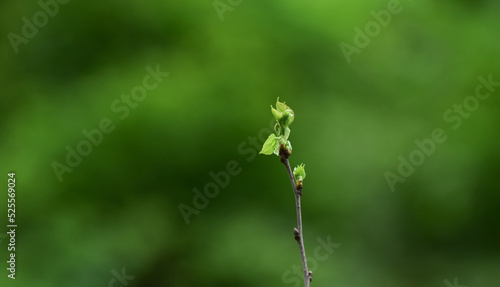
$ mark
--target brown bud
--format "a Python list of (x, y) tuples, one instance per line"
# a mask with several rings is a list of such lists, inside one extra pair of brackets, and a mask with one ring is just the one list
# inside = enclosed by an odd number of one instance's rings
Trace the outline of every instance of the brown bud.
[(297, 242), (300, 242), (300, 236), (299, 232), (297, 228), (294, 228), (294, 237)]
[(281, 144), (280, 146), (279, 153), (280, 157), (280, 161), (285, 164), (285, 162), (289, 157), (291, 155), (291, 151), (287, 150), (284, 144)]

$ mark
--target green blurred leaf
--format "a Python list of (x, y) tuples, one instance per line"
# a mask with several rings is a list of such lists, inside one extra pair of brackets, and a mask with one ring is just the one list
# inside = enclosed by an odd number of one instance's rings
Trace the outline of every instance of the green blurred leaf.
[(278, 144), (278, 139), (279, 139), (274, 133), (270, 135), (269, 136), (264, 144), (262, 149), (260, 152), (260, 154), (270, 155), (274, 153), (277, 148)]

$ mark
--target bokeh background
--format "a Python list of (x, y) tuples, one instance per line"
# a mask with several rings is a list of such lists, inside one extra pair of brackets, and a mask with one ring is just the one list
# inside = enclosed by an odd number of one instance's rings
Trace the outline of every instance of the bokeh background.
[[(294, 149), (291, 164), (306, 163), (303, 209), (306, 251), (312, 260), (320, 239), (341, 245), (315, 266), (313, 286), (455, 286), (455, 277), (461, 287), (498, 286), (500, 262), (498, 203), (500, 88), (454, 130), (443, 118), (443, 113), (474, 93), (480, 76), (500, 81), (499, 1), (400, 1), (402, 9), (348, 64), (339, 45), (343, 42), (353, 45), (356, 27), (362, 29), (374, 19), (370, 12), (386, 9), (389, 1), (220, 1), (232, 8), (219, 15), (212, 1), (75, 1), (59, 5), (58, 12), (26, 43), (20, 44), (16, 54), (7, 34), (22, 35), (23, 17), (31, 21), (41, 7), (36, 1), (2, 1), (0, 7), (1, 54), (0, 160), (5, 186), (1, 197), (2, 232), (6, 232), (7, 172), (17, 172), (17, 280), (8, 279), (4, 262), (0, 286), (301, 286), (293, 272), (301, 259), (291, 231), (296, 224), (294, 199), (285, 170), (276, 156), (255, 156), (272, 119), (269, 106), (279, 97), (296, 111), (290, 139)], [(392, 193), (383, 174), (387, 171), (397, 173), (400, 155), (406, 158), (416, 147), (414, 140), (429, 138), (435, 128), (443, 128), (448, 138)], [(85, 137), (81, 131), (96, 129), (103, 118), (109, 118), (116, 128), (59, 182), (52, 165), (56, 161), (64, 165), (68, 146), (74, 149)], [(238, 162), (239, 173), (186, 224), (178, 205), (193, 205), (193, 189), (201, 190), (214, 180), (209, 173), (225, 171), (228, 163)], [(123, 121), (110, 104), (142, 83), (148, 65), (153, 68), (170, 73)], [(6, 241), (0, 233), (1, 262), (8, 260)], [(114, 274), (123, 270), (135, 279), (120, 283)]]

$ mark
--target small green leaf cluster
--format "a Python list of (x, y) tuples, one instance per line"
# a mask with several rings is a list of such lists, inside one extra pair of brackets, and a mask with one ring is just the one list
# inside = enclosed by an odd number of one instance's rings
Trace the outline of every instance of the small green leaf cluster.
[[(278, 97), (275, 108), (271, 106), (271, 111), (276, 120), (276, 124), (274, 128), (275, 132), (269, 136), (264, 144), (260, 154), (269, 155), (274, 154), (280, 157), (280, 149), (284, 149), (286, 156), (286, 161), (292, 150), (291, 144), (288, 138), (290, 134), (290, 125), (294, 119), (294, 111), (284, 103), (280, 102)], [(305, 165), (302, 164), (294, 168), (293, 175), (297, 189), (302, 190), (303, 181), (306, 176), (305, 169)]]
[(275, 132), (270, 135), (269, 136), (264, 144), (260, 154), (269, 155), (274, 154), (279, 156), (279, 150), (282, 145), (290, 154), (292, 150), (291, 144), (288, 138), (290, 134), (290, 130), (289, 125), (293, 122), (294, 118), (294, 114), (293, 110), (284, 103), (280, 102), (278, 97), (276, 105), (276, 108), (271, 106), (271, 111), (277, 122), (274, 128)]
[(306, 176), (305, 169), (305, 164), (302, 163), (302, 164), (294, 168), (293, 173), (294, 178), (296, 183), (297, 188), (302, 188), (303, 180), (304, 180)]

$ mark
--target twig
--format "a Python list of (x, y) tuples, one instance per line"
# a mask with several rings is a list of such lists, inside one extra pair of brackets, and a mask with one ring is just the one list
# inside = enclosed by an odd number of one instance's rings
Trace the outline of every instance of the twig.
[(304, 279), (305, 287), (309, 287), (312, 280), (312, 272), (308, 270), (305, 251), (303, 240), (302, 220), (301, 209), (301, 205), (302, 187), (299, 189), (297, 189), (291, 168), (289, 163), (288, 158), (291, 154), (283, 147), (280, 148), (279, 154), (280, 156), (280, 161), (284, 164), (287, 170), (294, 193), (295, 197), (296, 204), (297, 222), (297, 228), (294, 228), (294, 236), (296, 241), (298, 242), (302, 260), (302, 264), (304, 275)]
[(304, 274), (304, 281), (305, 287), (309, 287), (312, 280), (312, 271), (308, 270), (303, 238), (301, 207), (301, 201), (303, 181), (306, 176), (304, 164), (297, 166), (292, 173), (288, 159), (292, 152), (292, 148), (289, 140), (290, 130), (289, 126), (294, 120), (294, 111), (284, 103), (280, 102), (278, 97), (276, 104), (276, 109), (271, 106), (271, 111), (277, 122), (275, 126), (275, 133), (270, 134), (264, 143), (260, 154), (269, 155), (274, 154), (279, 155), (281, 161), (286, 167), (293, 190), (296, 204), (297, 222), (297, 228), (294, 228), (294, 238), (298, 243), (301, 255), (302, 263)]

